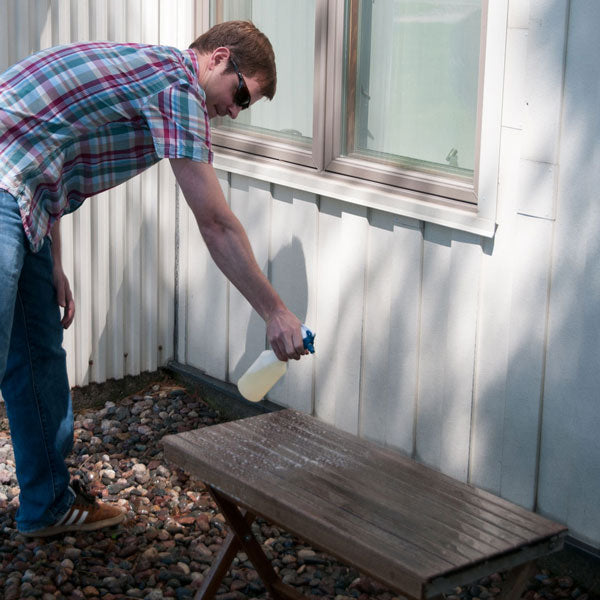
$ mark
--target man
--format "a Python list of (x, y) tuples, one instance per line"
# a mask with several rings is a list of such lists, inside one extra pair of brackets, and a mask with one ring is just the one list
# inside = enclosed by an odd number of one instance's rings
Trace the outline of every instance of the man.
[(299, 320), (289, 311), (256, 264), (245, 230), (227, 206), (212, 166), (209, 119), (227, 114), (232, 118), (262, 97), (272, 98), (276, 87), (275, 55), (267, 38), (250, 23), (236, 21), (214, 26), (183, 52), (170, 47), (98, 42), (69, 45), (42, 51), (18, 63), (0, 76), (0, 372), (0, 378), (10, 424), (20, 491), (20, 505), (17, 515), (18, 530), (28, 536), (45, 536), (71, 530), (91, 530), (121, 522), (125, 514), (118, 508), (95, 500), (78, 481), (71, 483), (64, 459), (73, 447), (73, 418), (61, 332), (72, 323), (75, 308), (70, 287), (61, 267), (59, 219), (79, 207), (86, 198), (120, 183), (167, 157), (214, 260), (266, 322), (268, 339), (279, 360), (299, 359), (304, 351)]

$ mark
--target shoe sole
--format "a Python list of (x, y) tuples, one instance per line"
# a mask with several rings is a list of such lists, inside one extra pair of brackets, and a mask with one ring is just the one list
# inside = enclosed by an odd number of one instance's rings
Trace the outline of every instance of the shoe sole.
[(115, 525), (124, 520), (125, 516), (125, 512), (122, 513), (111, 518), (100, 521), (80, 525), (74, 524), (68, 525), (54, 526), (43, 529), (30, 532), (18, 532), (27, 537), (47, 537), (67, 532), (75, 531), (92, 531)]

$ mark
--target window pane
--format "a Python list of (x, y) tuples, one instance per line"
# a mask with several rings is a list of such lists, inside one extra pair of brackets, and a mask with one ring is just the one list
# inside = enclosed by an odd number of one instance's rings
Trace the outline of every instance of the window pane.
[(277, 68), (277, 90), (273, 101), (261, 100), (247, 110), (241, 111), (236, 120), (227, 117), (219, 120), (217, 124), (220, 129), (245, 132), (253, 135), (262, 134), (308, 146), (312, 143), (313, 115), (312, 101), (313, 97), (314, 48), (315, 36), (315, 0), (222, 0), (212, 0), (211, 5), (211, 23), (221, 20), (250, 19), (270, 40), (275, 52)]
[(342, 144), (346, 154), (381, 161), (395, 163), (408, 168), (432, 172), (452, 173), (472, 179), (475, 161), (481, 15), (481, 0), (346, 0), (345, 115)]

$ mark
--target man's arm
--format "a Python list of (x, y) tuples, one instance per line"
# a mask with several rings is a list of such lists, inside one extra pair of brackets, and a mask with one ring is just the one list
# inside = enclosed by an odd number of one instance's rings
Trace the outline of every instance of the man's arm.
[(64, 313), (61, 322), (64, 329), (67, 329), (72, 323), (75, 313), (75, 304), (68, 280), (62, 268), (61, 246), (60, 225), (60, 221), (56, 221), (51, 229), (52, 245), (51, 249), (53, 261), (53, 277), (58, 305), (64, 308)]
[(187, 159), (171, 159), (171, 164), (177, 180), (195, 217), (201, 234), (215, 263), (244, 296), (267, 324), (267, 335), (272, 348), (278, 358), (285, 361), (289, 358), (299, 359), (302, 354), (306, 354), (303, 345), (299, 319), (289, 311), (262, 272), (254, 257), (246, 232), (227, 204), (212, 166)]

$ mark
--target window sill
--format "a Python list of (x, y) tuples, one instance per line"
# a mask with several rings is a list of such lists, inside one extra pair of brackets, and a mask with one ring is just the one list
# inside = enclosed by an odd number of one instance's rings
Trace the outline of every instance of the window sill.
[(316, 170), (287, 163), (249, 155), (219, 147), (214, 147), (214, 168), (316, 194), (410, 218), (490, 238), (494, 236), (496, 226), (495, 220), (482, 216), (478, 207), (442, 199), (437, 197), (374, 183), (351, 177)]

